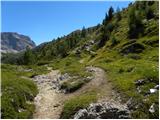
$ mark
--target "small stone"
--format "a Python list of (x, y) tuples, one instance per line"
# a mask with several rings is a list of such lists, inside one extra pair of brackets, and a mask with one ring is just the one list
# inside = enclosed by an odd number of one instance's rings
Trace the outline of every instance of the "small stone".
[(141, 80), (137, 80), (135, 83), (137, 86), (144, 85), (145, 81), (145, 79), (139, 79)]
[(149, 111), (150, 113), (154, 113), (155, 111), (155, 104), (153, 103), (150, 107)]
[(60, 104), (56, 104), (52, 107), (56, 107), (60, 106)]
[(153, 88), (159, 90), (159, 85), (157, 85)]
[(26, 69), (23, 71), (28, 72), (34, 71), (31, 69)]
[(140, 87), (137, 87), (137, 90), (140, 94), (141, 92), (141, 91)]
[(157, 89), (150, 89), (150, 92), (151, 94), (157, 92)]

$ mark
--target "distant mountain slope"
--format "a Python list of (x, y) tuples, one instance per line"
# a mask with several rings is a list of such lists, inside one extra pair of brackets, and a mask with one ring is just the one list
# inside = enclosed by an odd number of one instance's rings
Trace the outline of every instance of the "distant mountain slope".
[(16, 52), (20, 51), (25, 50), (27, 46), (31, 48), (34, 48), (36, 46), (34, 42), (27, 36), (23, 35), (13, 32), (2, 32), (1, 35), (1, 50), (3, 53), (10, 52)]

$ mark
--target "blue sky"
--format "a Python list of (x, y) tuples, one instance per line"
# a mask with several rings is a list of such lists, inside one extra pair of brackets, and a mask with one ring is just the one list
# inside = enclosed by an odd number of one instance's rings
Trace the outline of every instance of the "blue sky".
[(123, 8), (127, 7), (130, 2), (130, 1), (98, 1), (87, 1), (67, 1), (69, 2), (61, 1), (58, 2), (54, 1), (21, 1), (3, 1), (1, 5), (2, 27), (2, 32), (17, 32), (21, 34), (28, 35), (37, 45), (44, 42), (49, 41), (53, 39), (61, 36), (66, 35), (75, 30), (80, 29), (84, 26), (87, 28), (88, 27), (96, 25), (102, 22), (103, 18), (105, 17), (105, 13), (107, 12), (109, 7), (112, 6), (116, 11), (117, 7), (122, 8)]

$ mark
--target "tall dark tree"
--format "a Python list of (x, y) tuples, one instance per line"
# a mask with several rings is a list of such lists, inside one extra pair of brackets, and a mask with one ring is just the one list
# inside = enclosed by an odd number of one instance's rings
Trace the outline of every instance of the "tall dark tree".
[(98, 44), (99, 49), (100, 48), (104, 46), (106, 42), (109, 38), (109, 34), (110, 34), (104, 25), (103, 26), (101, 29), (102, 34), (101, 35), (101, 39)]
[(109, 20), (111, 20), (113, 16), (114, 11), (113, 7), (110, 7), (108, 13)]
[(82, 31), (81, 36), (84, 37), (86, 36), (86, 30), (84, 26), (82, 29)]
[(143, 30), (144, 27), (142, 23), (142, 20), (140, 14), (139, 14), (137, 10), (136, 12), (136, 10), (134, 7), (130, 9), (129, 14), (128, 20), (129, 28), (129, 38), (136, 38), (141, 34), (143, 34), (143, 32), (144, 28)]
[(150, 19), (154, 18), (154, 14), (153, 9), (149, 6), (147, 6), (145, 10), (146, 14), (146, 18), (149, 19)]
[(119, 6), (116, 11), (116, 15), (117, 21), (120, 21), (122, 17), (121, 18), (120, 10)]
[(101, 36), (101, 40), (99, 42), (98, 46), (99, 48), (104, 46), (107, 40), (109, 40), (110, 34), (112, 31), (114, 26), (113, 25), (111, 22), (112, 17), (113, 17), (114, 10), (111, 6), (108, 11), (108, 13), (106, 13), (105, 19), (103, 21), (103, 25), (101, 29), (101, 34), (102, 32)]
[(107, 25), (109, 21), (109, 18), (108, 13), (106, 13), (105, 18), (103, 21), (103, 25)]

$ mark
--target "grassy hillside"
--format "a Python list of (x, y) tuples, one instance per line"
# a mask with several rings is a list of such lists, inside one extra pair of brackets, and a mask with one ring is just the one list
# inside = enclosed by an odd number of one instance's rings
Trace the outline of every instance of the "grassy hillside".
[[(79, 30), (72, 33), (68, 35), (53, 41), (40, 46), (33, 50), (28, 52), (27, 57), (35, 56), (28, 60), (33, 64), (37, 64), (36, 68), (43, 67), (46, 63), (54, 69), (59, 69), (63, 73), (68, 73), (72, 76), (78, 76), (80, 79), (75, 79), (67, 82), (64, 86), (76, 90), (83, 86), (81, 80), (83, 78), (85, 78), (91, 74), (87, 73), (85, 67), (88, 66), (96, 66), (104, 69), (106, 73), (107, 77), (111, 83), (115, 91), (120, 94), (121, 98), (124, 103), (128, 101), (129, 99), (132, 100), (132, 106), (131, 110), (132, 114), (132, 118), (159, 118), (159, 96), (158, 92), (153, 93), (149, 93), (150, 89), (152, 89), (157, 85), (159, 85), (159, 52), (158, 54), (159, 46), (159, 30), (158, 26), (159, 22), (158, 5), (158, 1), (150, 1), (148, 2), (144, 1), (138, 2), (138, 1), (133, 4), (130, 4), (128, 8), (113, 13), (109, 12), (101, 24), (91, 28)], [(71, 118), (74, 113), (80, 109), (85, 107), (105, 95), (106, 85), (102, 85), (101, 88), (92, 88), (82, 93), (78, 96), (73, 96), (72, 98), (65, 102), (64, 107), (61, 118)], [(22, 60), (25, 54), (19, 57), (15, 60), (14, 64), (23, 64), (28, 62), (20, 63), (19, 60)], [(149, 112), (150, 107), (154, 104), (155, 108), (155, 112), (153, 113)], [(135, 84), (139, 80), (143, 80), (143, 84), (139, 85)], [(8, 62), (8, 58), (11, 59), (7, 55), (6, 59), (4, 56), (3, 60)], [(76, 84), (72, 84), (73, 80)], [(2, 86), (5, 85), (2, 81)], [(3, 86), (2, 89), (3, 92)], [(3, 98), (2, 101), (3, 104)]]
[[(78, 57), (79, 58), (78, 62), (83, 61), (83, 63), (79, 64), (75, 62), (70, 62), (69, 66), (62, 65), (61, 61), (53, 65), (58, 66), (59, 64), (64, 67), (58, 67), (68, 72), (74, 68), (78, 68), (80, 66), (87, 66), (91, 65), (96, 66), (103, 68), (106, 72), (106, 74), (109, 78), (113, 85), (115, 90), (120, 94), (124, 102), (125, 102), (131, 98), (133, 99), (133, 104), (138, 107), (132, 111), (132, 118), (158, 118), (159, 114), (158, 108), (159, 104), (159, 97), (158, 92), (154, 93), (155, 94), (146, 95), (152, 87), (153, 88), (159, 84), (159, 80), (158, 59), (159, 55), (158, 51), (159, 47), (158, 28), (158, 2), (153, 3), (150, 7), (154, 10), (155, 16), (151, 19), (147, 20), (143, 13), (142, 18), (144, 29), (144, 33), (135, 38), (128, 38), (128, 31), (129, 30), (128, 23), (128, 13), (133, 7), (137, 7), (137, 5), (143, 2), (141, 2), (135, 4), (124, 10), (120, 13), (122, 17), (120, 21), (117, 22), (115, 15), (111, 23), (113, 24), (117, 24), (118, 27), (112, 31), (110, 37), (104, 46), (100, 48), (95, 44), (94, 44), (89, 52), (83, 49), (79, 55), (72, 53), (73, 58), (70, 57), (71, 55), (64, 59), (62, 61), (67, 63), (67, 58), (72, 60)], [(68, 107), (70, 103), (73, 108), (73, 98), (72, 100), (67, 101), (64, 107), (64, 111), (63, 115), (64, 117), (66, 111), (72, 111), (72, 115), (75, 111), (69, 107)], [(97, 41), (101, 38), (101, 32), (99, 32), (101, 28), (100, 28), (93, 32), (91, 36), (93, 36), (94, 40)], [(150, 106), (154, 103), (156, 104), (156, 111), (153, 115), (149, 111)], [(135, 82), (141, 79), (145, 79), (145, 84), (138, 87), (136, 86)], [(101, 94), (100, 90), (101, 91), (106, 90), (103, 87), (97, 92)], [(116, 41), (116, 44), (114, 44), (113, 36)], [(84, 42), (82, 46), (86, 44), (88, 42)], [(80, 106), (76, 109), (83, 107), (84, 106)], [(75, 71), (76, 74), (79, 71)], [(140, 88), (140, 91), (136, 90)], [(90, 52), (92, 49), (92, 53)], [(80, 70), (82, 69), (77, 69)]]

